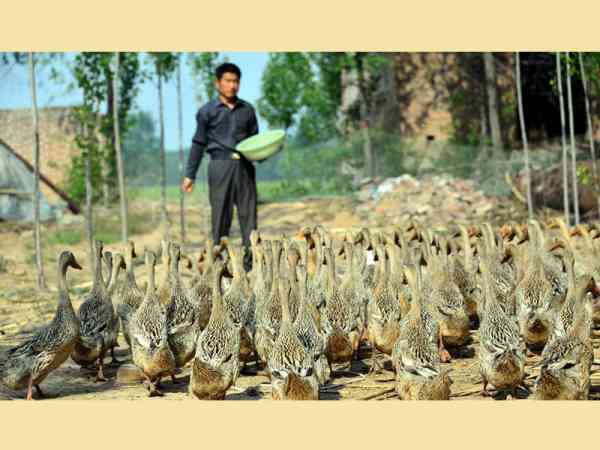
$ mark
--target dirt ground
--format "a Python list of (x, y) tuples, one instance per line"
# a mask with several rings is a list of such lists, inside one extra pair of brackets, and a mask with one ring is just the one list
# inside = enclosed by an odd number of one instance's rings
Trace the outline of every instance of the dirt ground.
[[(35, 291), (36, 279), (30, 255), (33, 244), (32, 228), (0, 223), (0, 254), (5, 260), (5, 270), (0, 272), (0, 351), (19, 342), (53, 317), (56, 306), (56, 259), (61, 250), (71, 249), (85, 270), (69, 272), (71, 298), (76, 311), (91, 283), (86, 241), (71, 246), (44, 245), (44, 263), (49, 292), (40, 294)], [(149, 399), (143, 385), (121, 385), (115, 381), (116, 367), (108, 367), (105, 373), (109, 381), (95, 383), (95, 373), (81, 369), (70, 359), (50, 375), (41, 386), (48, 397), (61, 400), (104, 399), (146, 399), (154, 401), (179, 400), (189, 398), (187, 394), (189, 369), (185, 368), (177, 378), (178, 384), (163, 380), (165, 397)], [(316, 198), (293, 202), (260, 205), (258, 215), (259, 229), (267, 236), (295, 233), (301, 226), (321, 223), (335, 234), (365, 224), (356, 213), (356, 199), (346, 197), (342, 198)], [(321, 388), (321, 398), (325, 400), (352, 399), (378, 400), (395, 399), (394, 378), (388, 356), (379, 356), (386, 364), (382, 372), (368, 376), (371, 359), (370, 351), (366, 345), (361, 350), (361, 360), (353, 362), (351, 373), (335, 366), (333, 381)], [(472, 343), (459, 354), (454, 354), (451, 362), (453, 382), (451, 400), (488, 400), (480, 395), (482, 384), (477, 360), (478, 333), (474, 330)], [(259, 373), (250, 365), (247, 373), (241, 375), (235, 386), (230, 389), (226, 398), (232, 400), (270, 400), (270, 385), (266, 377)], [(206, 203), (189, 207), (187, 252), (192, 252), (199, 248), (210, 226)], [(139, 253), (143, 253), (143, 246), (158, 249), (161, 233), (159, 226), (149, 233), (131, 236)], [(531, 388), (538, 371), (533, 366), (540, 357), (528, 357), (526, 385)], [(128, 349), (121, 335), (119, 346), (116, 357), (123, 363), (131, 361)], [(596, 373), (592, 377), (591, 399), (600, 399), (600, 375)], [(24, 398), (24, 392), (13, 393), (0, 386), (0, 399)], [(155, 220), (156, 205), (130, 204), (130, 208), (139, 208), (149, 211), (149, 220)], [(136, 275), (143, 285), (146, 277), (143, 266), (136, 266)], [(50, 225), (42, 230), (45, 235), (55, 233), (61, 225)], [(600, 338), (594, 336), (596, 360), (600, 361)], [(239, 240), (239, 228), (235, 217), (231, 239)], [(168, 207), (171, 218), (178, 218), (177, 206), (174, 202)], [(517, 393), (520, 400), (530, 397), (524, 389)], [(163, 268), (158, 266), (158, 284), (163, 280)], [(118, 251), (120, 246), (108, 244), (107, 250)], [(172, 228), (176, 234), (179, 226), (175, 219)], [(100, 213), (118, 214), (112, 209)], [(184, 272), (185, 279), (189, 279), (189, 274)], [(504, 398), (499, 394), (495, 399)]]

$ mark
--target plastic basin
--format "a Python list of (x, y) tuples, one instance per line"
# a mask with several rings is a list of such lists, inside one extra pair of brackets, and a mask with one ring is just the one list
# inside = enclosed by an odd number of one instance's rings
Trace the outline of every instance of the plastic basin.
[(239, 142), (236, 146), (236, 150), (246, 158), (253, 161), (262, 161), (272, 156), (282, 150), (285, 142), (286, 134), (284, 130), (271, 130), (254, 135)]

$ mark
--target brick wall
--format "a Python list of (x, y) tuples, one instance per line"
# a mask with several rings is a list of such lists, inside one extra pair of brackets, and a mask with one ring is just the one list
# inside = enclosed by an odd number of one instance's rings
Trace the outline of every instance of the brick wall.
[[(68, 178), (72, 155), (78, 152), (75, 142), (76, 122), (71, 107), (51, 107), (39, 109), (40, 152), (41, 172), (60, 188), (64, 188), (66, 182)], [(31, 109), (25, 108), (21, 109), (0, 110), (0, 136), (9, 146), (33, 165), (33, 122)], [(54, 202), (60, 200), (56, 194), (42, 183), (41, 187), (43, 193), (50, 202)]]

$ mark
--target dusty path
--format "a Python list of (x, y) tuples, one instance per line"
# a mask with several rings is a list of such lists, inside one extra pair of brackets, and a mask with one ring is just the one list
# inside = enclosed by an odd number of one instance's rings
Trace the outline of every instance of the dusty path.
[[(0, 273), (0, 350), (15, 344), (52, 318), (56, 305), (56, 276), (54, 268), (58, 253), (66, 247), (74, 252), (84, 267), (83, 271), (69, 271), (71, 294), (75, 309), (79, 307), (83, 294), (90, 288), (91, 276), (87, 264), (86, 242), (71, 246), (59, 245), (45, 245), (44, 250), (46, 273), (51, 292), (41, 295), (36, 293), (34, 272), (30, 259), (33, 237), (29, 230), (5, 225), (1, 230), (0, 253), (7, 261), (7, 272)], [(185, 369), (178, 377), (180, 383), (173, 385), (167, 378), (163, 382), (165, 397), (149, 399), (143, 385), (118, 385), (115, 380), (116, 367), (110, 367), (105, 371), (110, 381), (95, 383), (95, 374), (81, 369), (69, 359), (65, 364), (50, 375), (41, 387), (49, 397), (62, 400), (101, 399), (138, 399), (162, 401), (187, 399), (187, 382), (189, 369)], [(259, 206), (259, 227), (268, 236), (296, 233), (300, 227), (320, 223), (336, 233), (365, 224), (356, 213), (356, 201), (350, 198), (306, 199), (298, 202), (269, 204)], [(388, 362), (382, 372), (371, 376), (367, 375), (370, 364), (370, 351), (365, 344), (361, 352), (361, 360), (353, 362), (352, 373), (340, 371), (334, 373), (334, 379), (326, 386), (322, 387), (321, 393), (323, 400), (352, 399), (395, 399), (392, 367)], [(451, 360), (453, 384), (451, 398), (455, 400), (472, 399), (483, 399), (479, 394), (482, 386), (477, 359), (478, 335), (475, 330), (472, 343), (465, 351)], [(241, 375), (235, 387), (229, 391), (226, 398), (233, 400), (270, 400), (270, 386), (266, 377), (254, 372), (254, 368), (250, 365), (248, 374)], [(188, 221), (190, 248), (194, 248), (204, 240), (208, 229), (205, 211), (201, 206), (191, 208)], [(144, 246), (157, 248), (161, 232), (156, 229), (149, 233), (131, 236), (140, 252)], [(600, 374), (594, 374), (590, 398), (600, 400)], [(539, 358), (535, 357), (527, 360), (527, 385), (531, 387), (537, 370), (530, 366)], [(121, 336), (117, 356), (123, 362), (130, 361), (129, 352)], [(136, 275), (143, 285), (146, 278), (144, 268), (137, 266)], [(0, 387), (0, 399), (14, 397), (14, 394)], [(600, 362), (600, 340), (595, 336), (596, 360)], [(234, 220), (232, 237), (239, 240), (239, 228)], [(171, 217), (177, 217), (176, 205), (170, 205)], [(163, 269), (158, 267), (158, 283), (163, 279)], [(57, 232), (56, 226), (45, 230), (46, 235)], [(526, 391), (519, 391), (520, 398), (527, 398)], [(118, 250), (118, 246), (106, 245), (109, 250)], [(21, 399), (25, 392), (18, 392)], [(176, 222), (172, 229), (178, 230)]]

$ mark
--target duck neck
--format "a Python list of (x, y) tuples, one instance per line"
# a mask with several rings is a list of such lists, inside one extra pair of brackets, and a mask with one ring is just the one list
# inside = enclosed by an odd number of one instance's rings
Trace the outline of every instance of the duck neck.
[(212, 301), (211, 320), (215, 320), (224, 316), (224, 310), (222, 294), (222, 288), (221, 284), (222, 280), (222, 269), (219, 268), (218, 270), (215, 270), (214, 274), (212, 290)]
[(282, 324), (287, 324), (291, 323), (290, 311), (289, 308), (289, 295), (291, 287), (289, 282), (282, 282), (280, 290), (280, 297), (282, 312)]
[(68, 285), (66, 276), (69, 265), (67, 261), (60, 261), (58, 269), (58, 279), (59, 297), (58, 308), (61, 309), (67, 308), (68, 309), (73, 310), (73, 307), (70, 298), (68, 290)]
[(96, 257), (95, 272), (93, 282), (92, 291), (96, 293), (102, 293), (102, 294), (106, 293), (106, 286), (102, 272), (102, 261), (101, 252), (97, 250), (96, 253)]
[(148, 281), (146, 295), (148, 297), (153, 297), (153, 294), (155, 294), (156, 287), (155, 284), (155, 264), (150, 262), (147, 266), (148, 274)]
[(122, 268), (121, 265), (121, 260), (120, 260), (116, 262), (118, 263), (113, 265), (112, 271), (111, 280), (107, 289), (107, 292), (111, 297), (114, 292), (118, 283), (119, 274), (120, 274)]
[(133, 266), (133, 256), (131, 250), (130, 250), (126, 253), (125, 257), (126, 269), (127, 276), (130, 280), (131, 279), (135, 280), (135, 274)]
[(272, 274), (271, 279), (271, 293), (276, 294), (279, 288), (280, 266), (280, 259), (281, 253), (279, 249), (274, 249), (273, 252), (272, 270), (271, 271)]

